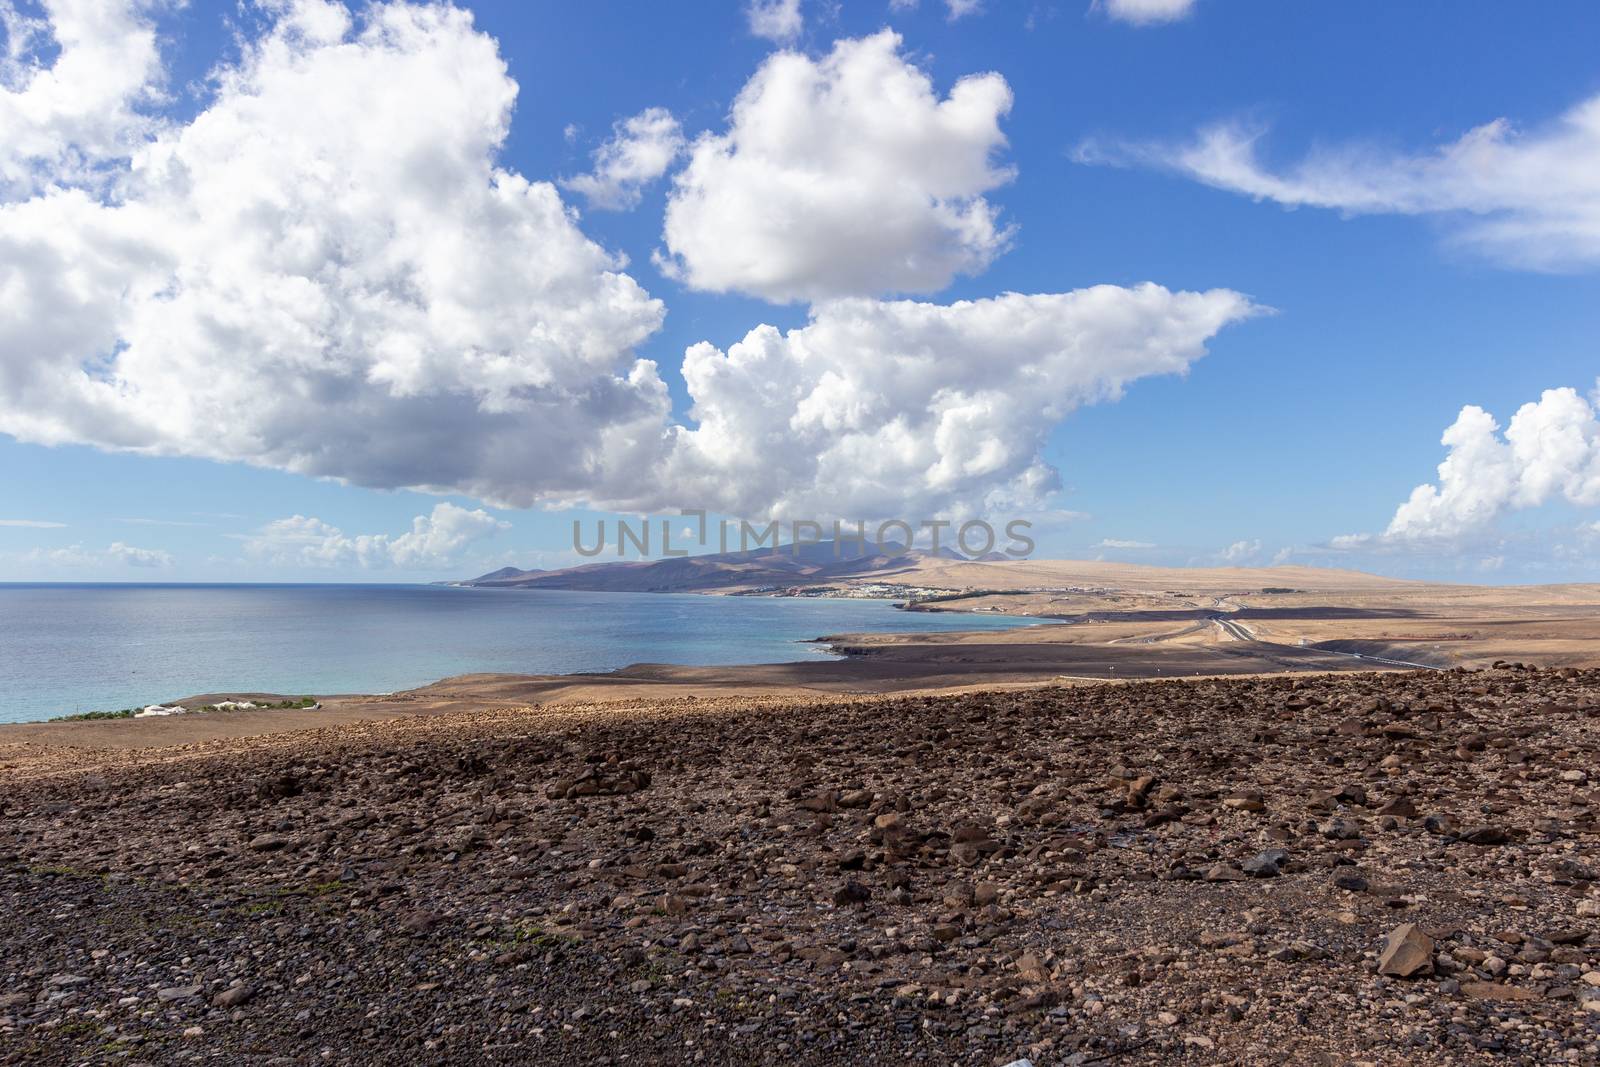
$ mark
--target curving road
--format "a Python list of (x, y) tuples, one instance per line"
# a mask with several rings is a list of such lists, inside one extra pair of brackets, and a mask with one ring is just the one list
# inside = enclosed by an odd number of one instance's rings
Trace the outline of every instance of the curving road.
[[(1234, 641), (1247, 642), (1279, 649), (1303, 651), (1308, 650), (1330, 655), (1342, 656), (1372, 663), (1437, 671), (1446, 669), (1433, 665), (1358, 653), (1346, 652), (1308, 645), (1291, 645), (1260, 639), (1246, 626), (1227, 617), (1224, 610), (1218, 610), (1208, 617), (1215, 623), (1226, 637)], [(1220, 609), (1224, 609), (1224, 600), (1218, 599), (1215, 605)]]

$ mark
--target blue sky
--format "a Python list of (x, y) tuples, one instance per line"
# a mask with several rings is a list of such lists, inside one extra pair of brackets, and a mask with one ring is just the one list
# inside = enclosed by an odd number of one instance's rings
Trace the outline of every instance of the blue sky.
[[(1600, 141), (1561, 135), (1561, 118), (1600, 95), (1600, 12), (1592, 3), (1540, 4), (1537, 17), (1503, 3), (1302, 5), (1224, 0), (1174, 3), (1172, 20), (1138, 25), (1088, 1), (999, 3), (954, 19), (945, 4), (801, 0), (799, 34), (758, 37), (741, 2), (692, 5), (473, 3), (462, 49), (488, 35), (518, 96), (492, 164), (537, 184), (586, 174), (617, 123), (655, 107), (670, 113), (685, 141), (731, 135), (730, 106), (777, 50), (787, 49), (820, 66), (838, 45), (894, 29), (893, 62), (928, 76), (938, 100), (966, 76), (998, 73), (1010, 95), (989, 160), (1010, 177), (963, 187), (953, 198), (986, 205), (1003, 240), (943, 284), (840, 287), (831, 297), (938, 304), (1152, 282), (1171, 291), (1242, 293), (1258, 310), (1206, 325), (1179, 373), (1133, 370), (1120, 398), (1016, 415), (1000, 400), (973, 434), (1022, 421), (1044, 429), (1009, 444), (1058, 473), (1060, 489), (994, 505), (990, 513), (1039, 517), (1039, 555), (1167, 563), (1312, 562), (1411, 576), (1483, 581), (1593, 580), (1598, 560), (1599, 445), (1550, 474), (1547, 454), (1504, 446), (1503, 429), (1525, 404), (1529, 421), (1592, 442), (1582, 408), (1540, 402), (1547, 390), (1572, 389), (1583, 406), (1595, 386), (1600, 325)], [(336, 441), (319, 460), (285, 459), (291, 449), (214, 441), (273, 435), (216, 424), (183, 430), (114, 432), (69, 411), (45, 425), (17, 370), (0, 424), (0, 550), (0, 578), (171, 580), (412, 579), (569, 561), (570, 521), (597, 517), (584, 500), (711, 506), (772, 499), (770, 485), (702, 497), (695, 488), (732, 481), (730, 461), (643, 496), (639, 480), (588, 485), (467, 468), (438, 494), (404, 488), (435, 476), (382, 454), (340, 467)], [(722, 291), (696, 273), (735, 233), (686, 238), (676, 270), (662, 263), (664, 213), (688, 185), (681, 154), (623, 210), (602, 210), (574, 187), (557, 187), (583, 237), (627, 261), (623, 271), (665, 309), (662, 321), (611, 361), (620, 376), (633, 356), (655, 361), (674, 424), (693, 425), (684, 351), (703, 341), (724, 352), (761, 324), (800, 331), (825, 302), (737, 280)], [(154, 31), (164, 95), (130, 98), (132, 148), (98, 149), (113, 172), (144, 143), (175, 139), (230, 91), (207, 72), (236, 65), (273, 30), (274, 14), (196, 2), (121, 13)], [(67, 172), (69, 153), (41, 149), (15, 166), (4, 208), (37, 207), (65, 185), (115, 207), (152, 192)], [(1440, 436), (1472, 404), (1500, 424), (1461, 449), (1460, 483), (1401, 518), (1396, 511), (1447, 455)], [(969, 509), (980, 491), (1013, 496), (1022, 466), (946, 497), (920, 482), (903, 513)], [(0, 369), (26, 366), (48, 310), (37, 300), (0, 329)], [(1487, 157), (1440, 164), (1440, 150), (1499, 118), (1511, 123)], [(1255, 135), (1253, 153), (1202, 160), (1185, 150), (1214, 127)], [(44, 33), (7, 78), (14, 94), (58, 51)], [(256, 358), (250, 337), (202, 352), (223, 374)], [(0, 214), (0, 252), (22, 261), (21, 212)], [(846, 495), (843, 508), (901, 512), (879, 489)], [(818, 472), (794, 508), (826, 509), (829, 478)], [(546, 242), (501, 249), (511, 263), (536, 263)], [(870, 346), (828, 356), (856, 367), (880, 357)], [(402, 439), (415, 424), (397, 416), (370, 429)], [(82, 271), (85, 244), (73, 244), (57, 269)], [(707, 176), (702, 189), (717, 204), (733, 180)], [(836, 250), (840, 277), (862, 258), (855, 246)], [(1513, 236), (1479, 232), (1481, 219), (1507, 221)], [(86, 343), (79, 363), (107, 357), (107, 346)], [(152, 350), (116, 335), (111, 352)], [(450, 392), (437, 365), (423, 388)], [(358, 40), (362, 20), (327, 50)], [(535, 443), (524, 466), (546, 462)]]

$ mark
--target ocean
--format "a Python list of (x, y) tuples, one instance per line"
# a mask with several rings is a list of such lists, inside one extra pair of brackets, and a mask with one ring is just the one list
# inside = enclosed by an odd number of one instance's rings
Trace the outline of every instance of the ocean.
[(471, 672), (556, 673), (608, 671), (638, 662), (711, 665), (791, 662), (822, 653), (821, 647), (803, 643), (835, 633), (1002, 629), (1028, 623), (995, 615), (901, 612), (887, 601), (488, 589), (392, 584), (253, 585), (0, 583), (0, 722), (36, 721), (67, 714), (147, 705), (212, 691), (258, 691), (300, 695), (392, 692)]

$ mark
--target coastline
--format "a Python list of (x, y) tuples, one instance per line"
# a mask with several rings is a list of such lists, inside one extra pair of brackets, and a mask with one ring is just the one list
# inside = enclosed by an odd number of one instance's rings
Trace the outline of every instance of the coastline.
[[(567, 674), (612, 672), (644, 661), (696, 665), (779, 663), (823, 658), (823, 637), (844, 632), (1014, 628), (1037, 621), (951, 615), (936, 619), (897, 612), (889, 602), (846, 597), (819, 602), (563, 590), (528, 596), (494, 590), (383, 583), (374, 585), (280, 586), (141, 585), (135, 589), (38, 585), (0, 595), (0, 629), (10, 630), (0, 661), (0, 722), (40, 722), (83, 713), (106, 717), (156, 706), (195, 705), (251, 694), (296, 698), (310, 694), (380, 694), (418, 688), (444, 678), (473, 673)], [(216, 697), (200, 701), (191, 694), (203, 691)]]
[[(947, 587), (938, 598), (894, 605), (901, 619), (944, 617), (944, 625), (983, 621), (991, 628), (840, 632), (788, 637), (783, 657), (732, 665), (693, 661), (699, 646), (679, 641), (677, 664), (642, 662), (579, 671), (571, 656), (555, 670), (526, 672), (472, 654), (403, 680), (393, 691), (335, 692), (355, 675), (290, 680), (299, 692), (244, 692), (217, 687), (203, 697), (151, 691), (138, 696), (188, 708), (237, 698), (274, 702), (311, 693), (324, 703), (320, 710), (242, 710), (172, 715), (159, 728), (146, 719), (0, 724), (0, 746), (50, 737), (51, 743), (136, 744), (146, 737), (177, 745), (192, 737), (236, 736), (464, 709), (703, 697), (815, 699), (1121, 680), (1488, 667), (1500, 662), (1526, 662), (1548, 667), (1600, 667), (1594, 637), (1600, 634), (1600, 586), (1482, 587), (1398, 583), (1362, 575), (1290, 575), (1301, 588), (1262, 587), (1258, 572), (1193, 572), (1178, 586), (1173, 572), (1048, 562), (1019, 566), (944, 563), (913, 580), (918, 588)], [(687, 605), (733, 598), (789, 599), (778, 594), (709, 590), (664, 594)], [(611, 591), (547, 590), (555, 601)], [(888, 597), (807, 597), (801, 599), (891, 601)], [(212, 664), (212, 673), (226, 687), (232, 669)], [(649, 604), (659, 595), (615, 590)], [(674, 622), (657, 617), (658, 632), (670, 636)], [(539, 634), (520, 634), (518, 641), (535, 648)], [(876, 578), (861, 589), (888, 587)]]
[[(1327, 652), (1264, 643), (1108, 645), (1050, 639), (1075, 624), (1045, 621), (1017, 630), (824, 635), (809, 642), (830, 654), (792, 662), (723, 666), (638, 663), (614, 671), (549, 674), (474, 673), (444, 678), (419, 687), (385, 694), (318, 694), (317, 709), (256, 709), (202, 712), (160, 717), (0, 724), (0, 747), (32, 745), (117, 749), (172, 746), (373, 722), (507, 708), (713, 700), (769, 700), (804, 703), (901, 695), (945, 695), (971, 691), (1138, 680), (1259, 676), (1292, 673), (1321, 674), (1400, 669)], [(177, 698), (167, 702), (196, 707), (240, 698), (272, 703), (283, 695), (257, 692), (214, 692)]]

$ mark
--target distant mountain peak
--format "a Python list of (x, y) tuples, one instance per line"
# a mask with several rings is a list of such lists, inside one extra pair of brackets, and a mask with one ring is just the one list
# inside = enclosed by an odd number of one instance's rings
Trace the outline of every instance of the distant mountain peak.
[(761, 547), (749, 550), (650, 560), (614, 560), (555, 570), (521, 570), (509, 566), (460, 584), (482, 586), (628, 591), (696, 591), (735, 587), (819, 585), (842, 579), (908, 568), (927, 558), (967, 561), (968, 557), (943, 546), (936, 553), (893, 542), (878, 544), (845, 539)]
[(549, 572), (540, 569), (524, 570), (511, 566), (506, 566), (462, 583), (469, 585), (484, 583), (500, 582), (542, 574)]

